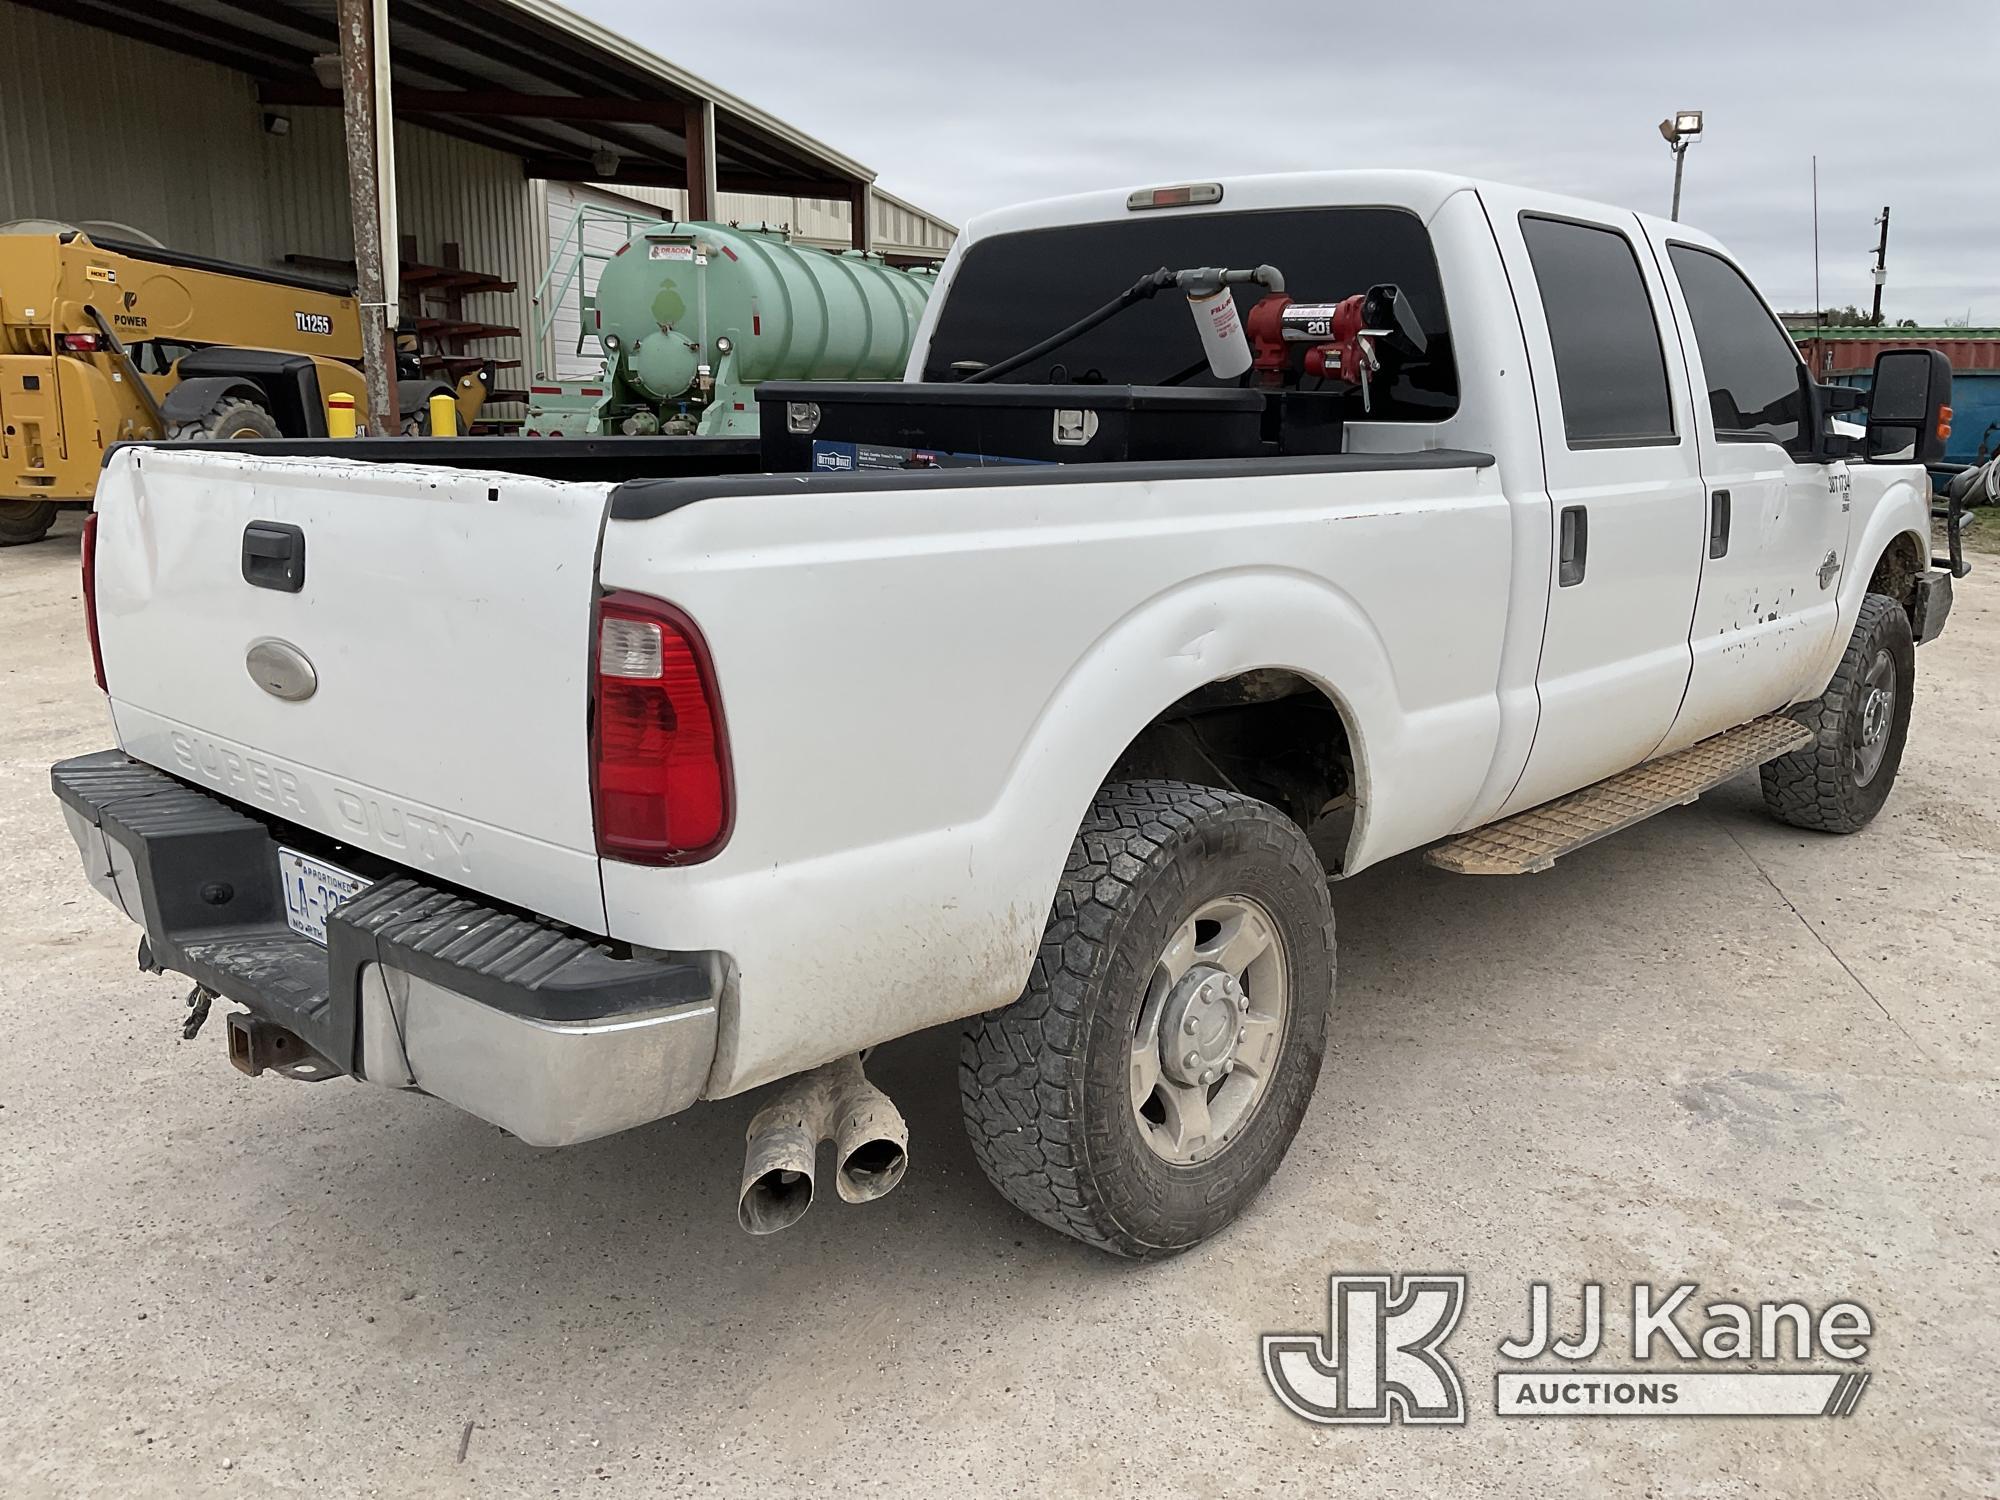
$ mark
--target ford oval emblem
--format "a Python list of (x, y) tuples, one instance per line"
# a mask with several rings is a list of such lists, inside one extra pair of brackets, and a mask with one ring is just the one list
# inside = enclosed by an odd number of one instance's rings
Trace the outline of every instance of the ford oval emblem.
[(286, 701), (300, 701), (311, 697), (317, 689), (317, 675), (312, 663), (298, 648), (281, 639), (263, 638), (252, 643), (246, 654), (246, 667), (253, 680), (268, 693)]

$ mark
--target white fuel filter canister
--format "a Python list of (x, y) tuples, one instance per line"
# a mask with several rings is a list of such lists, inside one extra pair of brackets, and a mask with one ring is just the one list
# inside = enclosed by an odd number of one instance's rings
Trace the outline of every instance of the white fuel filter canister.
[(1243, 374), (1252, 365), (1252, 355), (1233, 295), (1226, 285), (1207, 293), (1189, 292), (1188, 300), (1211, 370), (1218, 378), (1229, 379)]

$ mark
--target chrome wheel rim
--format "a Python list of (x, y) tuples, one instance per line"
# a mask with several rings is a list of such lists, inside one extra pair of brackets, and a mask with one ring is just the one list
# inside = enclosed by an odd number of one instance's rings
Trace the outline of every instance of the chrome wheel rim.
[(1852, 750), (1852, 773), (1856, 786), (1866, 787), (1879, 771), (1886, 756), (1896, 703), (1896, 675), (1893, 659), (1887, 649), (1876, 652), (1861, 688), (1860, 731)]
[(1289, 1005), (1289, 969), (1278, 927), (1264, 906), (1246, 896), (1230, 895), (1205, 903), (1175, 930), (1155, 964), (1135, 1029), (1129, 1063), (1131, 1109), (1142, 1138), (1157, 1157), (1174, 1164), (1192, 1164), (1211, 1157), (1238, 1136), (1264, 1100), (1282, 1048)]

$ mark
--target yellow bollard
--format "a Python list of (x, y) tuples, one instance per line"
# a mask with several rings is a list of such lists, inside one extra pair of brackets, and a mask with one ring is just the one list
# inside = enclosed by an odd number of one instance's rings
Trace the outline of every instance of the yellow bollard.
[(328, 435), (333, 438), (354, 438), (357, 432), (357, 417), (355, 396), (342, 392), (334, 392), (326, 398)]
[(429, 397), (430, 435), (436, 437), (452, 437), (457, 435), (457, 407), (454, 397), (440, 392)]

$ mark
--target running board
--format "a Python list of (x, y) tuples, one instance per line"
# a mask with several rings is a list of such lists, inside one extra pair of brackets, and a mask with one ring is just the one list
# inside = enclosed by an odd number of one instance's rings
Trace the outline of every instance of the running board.
[(1518, 875), (1546, 871), (1558, 858), (1669, 809), (1695, 801), (1701, 793), (1780, 756), (1814, 744), (1815, 733), (1790, 717), (1765, 717), (1608, 778), (1567, 796), (1453, 837), (1427, 851), (1426, 862), (1442, 870), (1466, 875)]

